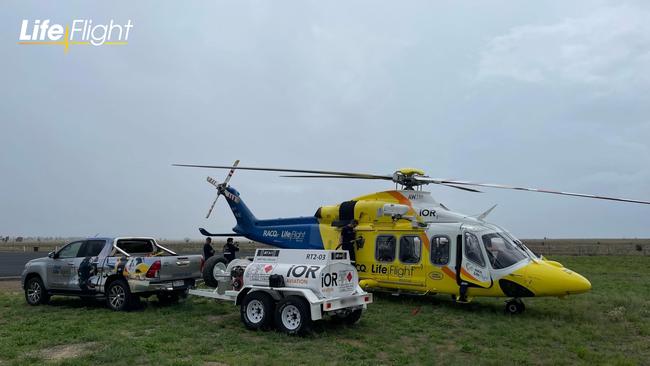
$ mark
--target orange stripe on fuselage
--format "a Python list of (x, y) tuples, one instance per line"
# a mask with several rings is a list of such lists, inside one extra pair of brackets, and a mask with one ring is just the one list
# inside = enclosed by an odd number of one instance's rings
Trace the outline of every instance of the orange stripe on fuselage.
[(447, 275), (452, 278), (456, 278), (456, 274), (448, 267), (447, 266), (443, 266), (442, 269), (443, 272)]
[(469, 273), (463, 268), (461, 268), (461, 274), (465, 276), (471, 280), (472, 281), (480, 283), (481, 282)]

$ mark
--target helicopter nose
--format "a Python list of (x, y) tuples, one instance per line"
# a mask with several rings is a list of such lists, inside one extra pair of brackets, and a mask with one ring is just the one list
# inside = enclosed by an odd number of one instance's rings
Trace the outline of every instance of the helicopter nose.
[(577, 273), (571, 271), (571, 273), (568, 277), (567, 281), (566, 290), (567, 294), (578, 294), (587, 292), (591, 290), (592, 286), (589, 280)]
[(562, 296), (574, 294), (578, 294), (588, 292), (591, 288), (591, 283), (586, 278), (579, 274), (562, 266), (559, 262), (543, 261), (532, 264), (526, 269), (526, 276), (537, 297), (538, 296)]

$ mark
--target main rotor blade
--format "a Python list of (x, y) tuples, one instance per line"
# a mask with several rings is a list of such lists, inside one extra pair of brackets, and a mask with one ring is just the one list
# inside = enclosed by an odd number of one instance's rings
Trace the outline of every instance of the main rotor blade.
[(482, 191), (476, 189), (464, 187), (457, 186), (449, 184), (442, 183), (440, 184), (448, 187), (452, 187), (458, 189), (467, 191), (477, 193), (482, 193)]
[(358, 176), (336, 175), (280, 175), (280, 177), (299, 178), (327, 178), (327, 179), (331, 178), (354, 179), (366, 179), (374, 180), (376, 179), (387, 180), (390, 178), (386, 178), (382, 177), (380, 178), (373, 176), (364, 176), (360, 175)]
[(241, 170), (264, 171), (284, 172), (295, 173), (304, 173), (326, 175), (336, 175), (354, 177), (370, 177), (367, 179), (379, 179), (392, 180), (392, 175), (377, 175), (360, 173), (329, 171), (298, 169), (271, 168), (253, 167), (241, 167), (209, 165), (181, 164), (172, 164), (173, 166), (186, 167), (208, 168), (221, 169), (234, 169)]
[(650, 204), (650, 201), (647, 201), (606, 196), (578, 193), (558, 191), (544, 189), (521, 187), (496, 184), (486, 183), (480, 183), (472, 182), (441, 179), (421, 178), (416, 178), (420, 181), (434, 184), (472, 186), (487, 187), (492, 188), (517, 190), (543, 193), (560, 195), (580, 197), (615, 201), (645, 204)]

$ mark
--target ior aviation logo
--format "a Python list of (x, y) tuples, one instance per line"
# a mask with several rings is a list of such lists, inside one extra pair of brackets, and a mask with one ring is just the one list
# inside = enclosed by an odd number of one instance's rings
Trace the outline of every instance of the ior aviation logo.
[(64, 52), (67, 54), (71, 45), (112, 46), (120, 46), (127, 45), (130, 31), (133, 27), (133, 23), (130, 19), (124, 24), (120, 24), (111, 19), (109, 23), (105, 24), (93, 24), (93, 21), (89, 19), (78, 19), (74, 20), (68, 25), (64, 25), (55, 23), (51, 23), (49, 19), (43, 20), (22, 20), (18, 45), (58, 45), (64, 47)]

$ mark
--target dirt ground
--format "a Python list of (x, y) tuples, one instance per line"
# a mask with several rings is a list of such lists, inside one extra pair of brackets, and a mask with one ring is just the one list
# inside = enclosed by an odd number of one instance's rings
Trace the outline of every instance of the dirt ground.
[(8, 281), (0, 281), (0, 292), (18, 292), (22, 291), (19, 280), (12, 280)]

